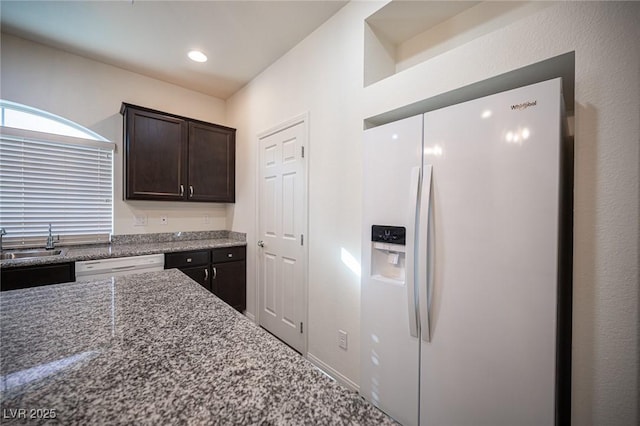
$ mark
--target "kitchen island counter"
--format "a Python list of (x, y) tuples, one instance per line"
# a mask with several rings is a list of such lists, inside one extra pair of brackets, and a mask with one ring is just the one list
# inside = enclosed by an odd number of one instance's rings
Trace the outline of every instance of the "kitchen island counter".
[(176, 269), (158, 272), (5, 292), (0, 294), (1, 356), (1, 378), (0, 387), (3, 422), (43, 422), (46, 414), (55, 416), (52, 423), (69, 424), (293, 424), (393, 424), (392, 420), (353, 392), (336, 383), (299, 355)]

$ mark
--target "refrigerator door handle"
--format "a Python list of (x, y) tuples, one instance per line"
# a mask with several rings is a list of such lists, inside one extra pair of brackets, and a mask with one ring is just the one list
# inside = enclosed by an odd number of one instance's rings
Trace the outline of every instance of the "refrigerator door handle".
[(409, 323), (409, 329), (411, 337), (418, 337), (418, 314), (416, 308), (415, 265), (416, 227), (420, 189), (421, 177), (421, 167), (415, 167), (411, 169), (410, 199), (409, 214), (407, 219), (406, 238), (406, 268), (405, 277), (407, 289), (407, 304)]
[(432, 236), (429, 229), (430, 216), (432, 165), (424, 165), (420, 202), (420, 223), (417, 247), (417, 255), (419, 259), (417, 285), (418, 290), (420, 322), (421, 326), (421, 336), (423, 341), (430, 342), (431, 338), (430, 321), (429, 291), (433, 269), (433, 254), (429, 248)]

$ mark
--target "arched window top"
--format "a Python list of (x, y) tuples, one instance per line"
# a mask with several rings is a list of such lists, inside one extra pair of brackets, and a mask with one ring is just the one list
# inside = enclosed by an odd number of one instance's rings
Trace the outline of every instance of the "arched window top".
[(67, 136), (98, 141), (110, 142), (106, 138), (72, 121), (48, 112), (24, 105), (9, 101), (4, 100), (0, 100), (0, 125), (4, 127), (9, 127), (52, 134)]
[(0, 216), (6, 235), (2, 238), (6, 248), (43, 247), (50, 226), (62, 245), (108, 242), (113, 228), (113, 156), (115, 144), (94, 132), (69, 120), (37, 109), (0, 99)]

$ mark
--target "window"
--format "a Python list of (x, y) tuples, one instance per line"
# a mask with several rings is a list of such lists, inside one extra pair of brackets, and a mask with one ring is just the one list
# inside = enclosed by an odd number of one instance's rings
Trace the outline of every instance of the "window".
[(32, 108), (6, 101), (0, 101), (0, 200), (0, 226), (8, 232), (3, 238), (3, 248), (30, 247), (44, 247), (50, 223), (53, 235), (60, 237), (60, 244), (78, 244), (108, 242), (112, 232), (113, 216), (113, 154), (115, 145), (99, 135), (69, 120)]

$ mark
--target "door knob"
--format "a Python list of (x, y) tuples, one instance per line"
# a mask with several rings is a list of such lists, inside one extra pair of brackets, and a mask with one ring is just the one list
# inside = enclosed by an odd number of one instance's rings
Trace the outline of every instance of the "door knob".
[(265, 243), (264, 245), (264, 241), (260, 240), (257, 243), (258, 246), (260, 247), (264, 247)]

